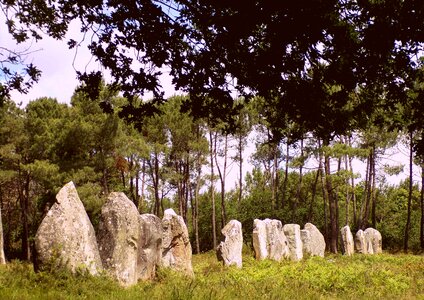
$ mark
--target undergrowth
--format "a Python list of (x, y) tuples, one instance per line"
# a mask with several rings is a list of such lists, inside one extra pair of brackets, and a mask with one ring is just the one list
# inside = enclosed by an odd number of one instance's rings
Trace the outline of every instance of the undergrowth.
[(309, 299), (424, 299), (424, 257), (411, 255), (356, 255), (352, 257), (337, 255), (329, 255), (324, 258), (312, 257), (299, 262), (284, 261), (280, 263), (268, 260), (256, 261), (249, 255), (245, 255), (242, 269), (224, 267), (217, 261), (214, 253), (211, 252), (193, 256), (194, 280), (167, 269), (160, 269), (155, 280), (140, 283), (130, 288), (123, 288), (105, 276), (94, 277), (84, 274), (72, 275), (68, 272), (58, 271), (51, 273), (43, 272), (35, 273), (31, 265), (15, 261), (0, 267), (0, 299), (185, 299)]

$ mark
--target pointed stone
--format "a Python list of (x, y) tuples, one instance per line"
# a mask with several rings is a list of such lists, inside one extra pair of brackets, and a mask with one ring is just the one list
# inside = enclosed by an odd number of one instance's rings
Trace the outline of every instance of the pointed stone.
[(101, 213), (98, 234), (98, 242), (100, 255), (102, 260), (103, 266), (107, 273), (121, 284), (125, 286), (129, 286), (137, 283), (137, 266), (139, 235), (139, 216), (137, 208), (131, 200), (129, 200), (125, 194), (121, 192), (114, 192), (109, 195), (108, 199), (101, 209)]
[(342, 243), (343, 249), (343, 254), (349, 256), (353, 255), (354, 253), (354, 241), (353, 236), (351, 232), (350, 227), (347, 225), (340, 230), (341, 234)]
[(229, 266), (234, 265), (241, 269), (242, 265), (242, 249), (243, 243), (242, 226), (240, 222), (236, 220), (231, 220), (221, 231), (222, 234), (221, 241), (217, 248), (217, 256), (219, 261), (223, 261), (224, 266)]
[(324, 257), (326, 245), (324, 237), (317, 227), (310, 223), (306, 223), (303, 230), (301, 230), (301, 237), (303, 244), (303, 248), (304, 254), (307, 254), (311, 256), (317, 256)]
[(139, 247), (137, 269), (138, 279), (143, 280), (149, 280), (154, 279), (156, 272), (156, 268), (161, 264), (162, 254), (162, 232), (163, 232), (161, 219), (152, 214), (143, 214), (139, 216), (140, 235), (139, 240)]
[(63, 187), (56, 196), (56, 201), (46, 215), (39, 227), (35, 236), (35, 246), (37, 263), (40, 269), (58, 268), (63, 267), (68, 269), (72, 272), (82, 269), (88, 271), (93, 276), (103, 269), (96, 240), (94, 229), (90, 221), (73, 183), (71, 182)]
[(187, 228), (182, 217), (176, 214), (173, 209), (168, 209), (164, 211), (164, 216), (162, 220), (163, 233), (162, 248), (162, 264), (164, 267), (168, 267), (181, 272), (189, 276), (193, 276), (194, 275), (192, 267), (192, 248), (190, 242)]
[(298, 261), (302, 259), (303, 257), (303, 244), (301, 239), (300, 226), (297, 224), (284, 224), (283, 229), (284, 233), (288, 241), (288, 245), (290, 250), (290, 259), (294, 261)]

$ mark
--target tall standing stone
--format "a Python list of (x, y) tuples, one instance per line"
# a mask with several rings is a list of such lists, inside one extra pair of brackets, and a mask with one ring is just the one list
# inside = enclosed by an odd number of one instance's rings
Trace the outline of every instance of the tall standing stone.
[(35, 236), (35, 246), (37, 263), (40, 268), (51, 268), (64, 267), (73, 272), (81, 268), (86, 270), (91, 274), (95, 275), (102, 269), (102, 265), (96, 240), (95, 232), (82, 203), (78, 196), (74, 185), (71, 181), (63, 187), (56, 196), (56, 201), (46, 215), (41, 223)]
[(262, 260), (267, 258), (268, 256), (267, 235), (266, 225), (264, 221), (263, 220), (255, 219), (254, 222), (254, 226), (252, 236), (252, 241), (255, 254), (255, 258), (258, 260)]
[(377, 230), (373, 228), (367, 228), (364, 232), (368, 243), (370, 244), (370, 248), (372, 248), (373, 252), (373, 254), (378, 254), (382, 253), (382, 238), (381, 233)]
[(128, 199), (124, 193), (120, 192), (115, 192), (110, 194), (107, 201), (102, 207), (101, 212), (98, 234), (98, 242), (100, 254), (104, 268), (109, 275), (117, 280), (121, 284), (125, 286), (136, 284), (138, 279), (137, 272), (137, 265), (139, 241), (139, 216), (137, 208), (132, 201)]
[(156, 272), (156, 268), (161, 264), (162, 254), (162, 232), (163, 232), (161, 219), (152, 214), (143, 214), (139, 216), (139, 224), (140, 230), (137, 269), (138, 279), (145, 280), (154, 279)]
[(355, 236), (355, 248), (356, 252), (363, 254), (371, 254), (373, 253), (372, 246), (370, 243), (368, 243), (366, 236), (363, 230), (359, 229), (361, 230), (358, 230)]
[(350, 256), (354, 254), (354, 241), (353, 236), (351, 232), (350, 227), (347, 225), (340, 230), (341, 234), (341, 235), (343, 250), (344, 255), (346, 255)]
[(290, 256), (291, 260), (298, 261), (302, 259), (303, 257), (303, 244), (301, 238), (300, 230), (300, 226), (297, 224), (284, 224), (283, 229), (284, 233), (288, 241), (288, 245), (290, 250)]
[(190, 276), (194, 275), (192, 267), (192, 248), (189, 239), (187, 228), (182, 217), (176, 214), (173, 209), (168, 209), (164, 211), (164, 216), (162, 220), (163, 233), (162, 248), (162, 265), (182, 272)]
[(242, 249), (243, 243), (242, 226), (240, 222), (236, 220), (231, 220), (221, 231), (222, 234), (221, 241), (217, 248), (217, 256), (219, 261), (223, 261), (224, 265), (228, 266), (235, 265), (239, 268), (243, 267), (242, 266)]
[(304, 254), (307, 254), (311, 256), (317, 256), (324, 257), (325, 249), (325, 240), (323, 235), (315, 225), (311, 223), (306, 223), (304, 228), (301, 232), (302, 241), (303, 243), (303, 250)]
[(287, 238), (284, 233), (283, 228), (281, 221), (277, 220), (265, 219), (264, 221), (266, 225), (268, 255), (270, 259), (280, 261), (284, 258), (290, 258), (290, 253), (289, 244)]
[(303, 248), (304, 254), (307, 254), (311, 256), (317, 256), (324, 257), (325, 249), (326, 245), (324, 237), (317, 227), (310, 223), (306, 223), (303, 230), (301, 230), (301, 237), (303, 244)]

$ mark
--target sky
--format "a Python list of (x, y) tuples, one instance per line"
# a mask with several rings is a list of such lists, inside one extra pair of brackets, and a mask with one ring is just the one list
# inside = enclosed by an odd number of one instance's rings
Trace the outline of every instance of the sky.
[[(17, 103), (21, 102), (24, 107), (29, 101), (34, 100), (40, 97), (51, 97), (55, 98), (62, 103), (69, 103), (75, 88), (78, 84), (76, 77), (76, 70), (82, 71), (87, 70), (102, 70), (107, 81), (109, 74), (102, 69), (99, 63), (95, 61), (87, 49), (84, 45), (78, 48), (78, 52), (75, 54), (75, 49), (69, 50), (65, 40), (59, 41), (46, 36), (40, 41), (22, 45), (16, 45), (7, 31), (7, 29), (3, 22), (0, 22), (0, 46), (13, 50), (26, 49), (30, 47), (32, 54), (26, 58), (26, 62), (35, 64), (42, 72), (41, 79), (30, 90), (28, 94), (20, 94), (16, 92), (11, 93), (12, 99)], [(391, 183), (395, 184), (407, 176), (408, 151), (406, 147), (400, 145), (388, 151), (390, 153), (381, 160), (381, 164), (388, 163), (394, 165), (405, 164), (404, 171), (398, 176), (386, 176), (386, 179)], [(171, 83), (171, 78), (165, 74), (161, 78), (161, 83), (165, 92), (165, 97), (173, 96), (176, 92)], [(79, 23), (75, 22), (70, 25), (69, 33), (66, 38), (70, 37), (81, 42), (82, 36), (79, 31)], [(233, 164), (228, 179), (227, 186), (232, 187), (238, 180), (238, 169), (237, 165)], [(246, 159), (254, 150), (254, 135), (249, 138), (249, 144), (245, 154)], [(359, 161), (355, 163), (354, 168), (365, 178), (364, 171), (365, 165)], [(414, 170), (414, 181), (420, 182), (420, 173), (417, 167)], [(247, 160), (243, 169), (251, 171), (252, 167)], [(144, 98), (148, 99), (151, 95), (147, 94)]]
[[(75, 49), (69, 49), (66, 42), (71, 37), (78, 41), (82, 41), (83, 37), (79, 29), (79, 23), (75, 21), (70, 25), (69, 32), (64, 40), (60, 41), (44, 35), (42, 40), (37, 42), (33, 42), (17, 45), (8, 32), (4, 23), (0, 21), (0, 46), (10, 49), (17, 50), (24, 50), (30, 47), (31, 54), (26, 57), (25, 63), (32, 63), (38, 67), (42, 72), (40, 80), (31, 89), (28, 94), (21, 94), (16, 92), (12, 92), (12, 99), (18, 103), (22, 102), (24, 107), (29, 101), (46, 96), (55, 98), (62, 103), (69, 103), (75, 88), (78, 84), (76, 77), (76, 70), (81, 71), (102, 70), (106, 79), (110, 78), (107, 72), (101, 66), (91, 55), (88, 50), (85, 41), (77, 50), (77, 54)], [(161, 81), (166, 97), (173, 96), (176, 92), (172, 85), (170, 77), (166, 75), (166, 70), (161, 77)], [(151, 93), (144, 96), (147, 99), (151, 97)]]

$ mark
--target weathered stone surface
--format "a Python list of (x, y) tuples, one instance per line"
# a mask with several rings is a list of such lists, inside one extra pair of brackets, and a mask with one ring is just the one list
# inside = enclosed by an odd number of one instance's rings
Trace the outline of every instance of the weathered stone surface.
[(252, 241), (255, 254), (255, 258), (258, 260), (262, 260), (267, 258), (268, 256), (267, 236), (266, 225), (264, 221), (263, 220), (255, 219), (254, 222), (254, 227), (252, 235)]
[(114, 193), (109, 194), (108, 199), (102, 208), (98, 232), (98, 240), (99, 250), (103, 265), (107, 273), (121, 284), (125, 286), (133, 285), (137, 283), (137, 262), (139, 238), (139, 216), (138, 211), (133, 202), (127, 198), (124, 193)]
[(366, 238), (367, 242), (370, 246), (368, 247), (371, 248), (373, 254), (378, 254), (382, 253), (382, 238), (381, 233), (377, 230), (373, 228), (368, 228), (364, 231)]
[(290, 258), (290, 251), (288, 241), (283, 231), (283, 227), (281, 221), (275, 220), (265, 219), (264, 221), (266, 225), (267, 241), (268, 257), (273, 260), (279, 261), (285, 258)]
[[(364, 231), (360, 229), (356, 234), (355, 237), (355, 248), (356, 252), (363, 254), (368, 254), (370, 253), (370, 249), (372, 252), (372, 247), (370, 243), (367, 243), (367, 240)], [(371, 249), (368, 247), (371, 246)]]
[(153, 279), (155, 276), (157, 266), (161, 265), (162, 253), (162, 221), (156, 216), (152, 214), (143, 214), (139, 216), (139, 226), (140, 230), (138, 254), (137, 269), (138, 279), (145, 280)]
[(64, 267), (74, 272), (78, 269), (83, 269), (94, 275), (102, 269), (102, 265), (96, 240), (95, 232), (82, 203), (78, 196), (74, 185), (71, 181), (63, 187), (56, 196), (56, 201), (46, 215), (39, 227), (35, 237), (35, 244), (37, 263), (40, 268), (51, 268)]
[(342, 244), (343, 250), (343, 254), (346, 255), (350, 256), (354, 254), (354, 241), (353, 236), (351, 232), (350, 227), (347, 225), (340, 230), (341, 234)]
[(269, 258), (278, 261), (282, 260), (284, 258), (290, 258), (290, 252), (287, 239), (283, 231), (283, 227), (281, 221), (268, 219), (262, 220), (254, 219), (254, 227), (252, 239), (253, 239), (253, 245), (255, 253), (255, 258), (258, 260)]
[(228, 266), (235, 265), (240, 268), (242, 267), (242, 251), (243, 241), (242, 230), (242, 226), (240, 222), (236, 220), (231, 220), (221, 231), (222, 234), (221, 241), (217, 248), (217, 256), (219, 261), (223, 261), (224, 265)]
[(311, 256), (317, 256), (324, 257), (325, 249), (326, 245), (324, 237), (316, 226), (310, 223), (306, 223), (303, 230), (301, 230), (301, 237), (303, 245), (303, 250), (304, 254), (307, 254)]
[(297, 224), (286, 224), (283, 226), (283, 230), (288, 242), (288, 244), (290, 251), (290, 259), (296, 261), (300, 261), (303, 257), (303, 244), (301, 239), (300, 226)]
[(173, 209), (168, 209), (164, 211), (164, 216), (162, 220), (163, 233), (162, 242), (162, 265), (182, 272), (190, 276), (194, 275), (192, 267), (192, 248), (189, 239), (187, 228), (182, 217), (176, 214)]

